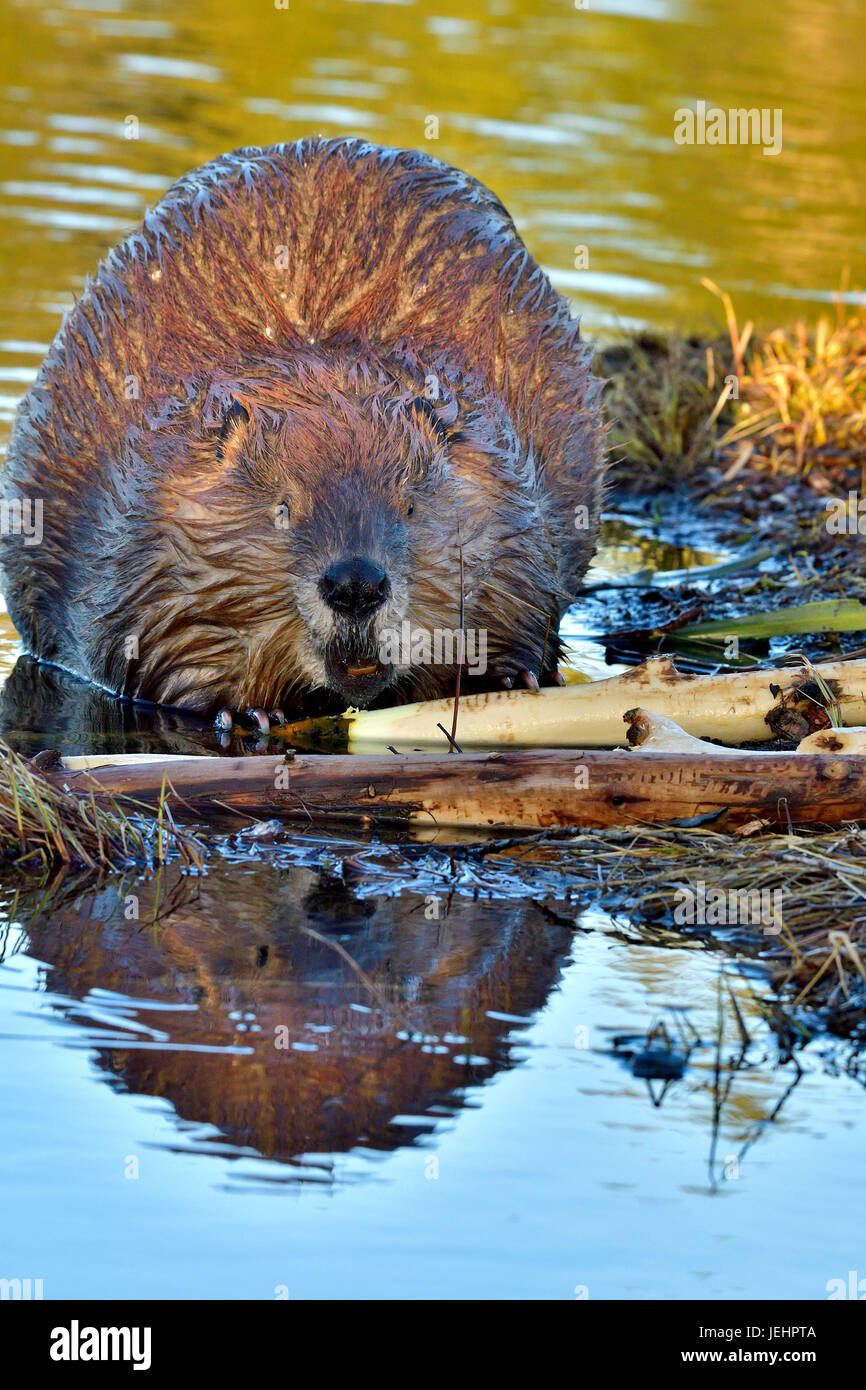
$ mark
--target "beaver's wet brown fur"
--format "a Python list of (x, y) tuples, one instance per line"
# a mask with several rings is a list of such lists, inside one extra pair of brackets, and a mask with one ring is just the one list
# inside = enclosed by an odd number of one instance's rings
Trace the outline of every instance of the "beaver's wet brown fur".
[[(433, 666), (406, 651), (383, 658), (383, 636), (394, 631), (469, 630), (486, 634), (487, 684), (556, 669), (558, 621), (590, 559), (596, 535), (604, 453), (598, 383), (567, 305), (529, 255), (501, 203), (474, 179), (419, 152), (382, 149), (355, 140), (306, 141), (227, 154), (180, 179), (130, 236), (109, 254), (62, 327), (19, 411), (2, 474), (6, 512), (0, 560), (10, 614), (28, 650), (122, 694), (202, 711), (295, 703), (304, 693), (324, 687), (342, 704), (433, 696), (454, 690), (455, 663)], [(42, 544), (27, 544), (8, 522), (23, 500), (43, 503)]]

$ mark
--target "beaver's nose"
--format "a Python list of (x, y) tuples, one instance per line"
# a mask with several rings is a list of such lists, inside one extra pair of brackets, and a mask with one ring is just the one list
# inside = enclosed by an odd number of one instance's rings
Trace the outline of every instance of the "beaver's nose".
[(358, 620), (368, 617), (387, 599), (391, 587), (386, 572), (369, 559), (355, 556), (337, 561), (329, 567), (320, 580), (319, 588), (324, 601), (340, 616)]

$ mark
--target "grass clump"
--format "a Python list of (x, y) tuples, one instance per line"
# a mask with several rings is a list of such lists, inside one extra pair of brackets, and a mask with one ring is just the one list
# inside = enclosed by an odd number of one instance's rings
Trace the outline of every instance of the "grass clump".
[(722, 379), (724, 342), (706, 343), (694, 337), (680, 338), (641, 333), (628, 342), (603, 349), (596, 358), (596, 370), (609, 381), (603, 398), (610, 429), (609, 442), (612, 454), (614, 479), (644, 488), (654, 487), (673, 474), (688, 477), (714, 460), (717, 448), (719, 414), (709, 423), (717, 402), (716, 383)]
[(616, 480), (645, 489), (689, 479), (712, 465), (734, 474), (746, 465), (780, 474), (807, 476), (813, 468), (857, 465), (866, 481), (866, 304), (850, 310), (837, 300), (834, 317), (756, 333), (750, 321), (740, 329), (731, 299), (709, 280), (701, 282), (722, 301), (728, 338), (669, 338), (645, 333), (599, 351), (595, 369), (610, 380), (605, 396)]
[(94, 796), (70, 793), (33, 763), (25, 760), (0, 739), (0, 862), (27, 870), (42, 871), (60, 865), (91, 869), (137, 863), (163, 862), (174, 851), (186, 867), (198, 871), (202, 865), (202, 848), (195, 838), (177, 825), (163, 796), (155, 821), (136, 812), (129, 814), (115, 803), (98, 804)]
[(817, 463), (831, 466), (862, 461), (866, 444), (866, 311), (862, 308), (848, 318), (838, 317), (835, 327), (824, 317), (813, 328), (800, 321), (790, 329), (776, 329), (761, 338), (750, 357), (737, 413), (736, 438), (751, 438), (773, 471), (806, 473)]

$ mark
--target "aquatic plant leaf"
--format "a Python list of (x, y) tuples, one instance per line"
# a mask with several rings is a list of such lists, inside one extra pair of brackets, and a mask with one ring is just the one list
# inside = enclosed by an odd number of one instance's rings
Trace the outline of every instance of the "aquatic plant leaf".
[(741, 617), (691, 624), (678, 629), (678, 637), (730, 637), (759, 638), (828, 632), (866, 631), (866, 606), (854, 600), (825, 600)]

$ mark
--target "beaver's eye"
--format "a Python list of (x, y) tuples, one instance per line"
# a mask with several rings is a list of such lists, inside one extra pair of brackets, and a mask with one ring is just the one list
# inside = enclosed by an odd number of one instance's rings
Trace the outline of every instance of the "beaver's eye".
[(290, 510), (288, 502), (284, 500), (278, 505), (275, 515), (275, 522), (277, 529), (287, 530), (290, 522)]
[(409, 502), (406, 513), (407, 517), (411, 517), (414, 512), (414, 503)]

